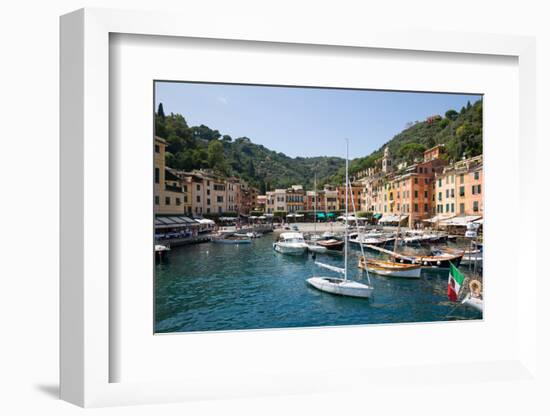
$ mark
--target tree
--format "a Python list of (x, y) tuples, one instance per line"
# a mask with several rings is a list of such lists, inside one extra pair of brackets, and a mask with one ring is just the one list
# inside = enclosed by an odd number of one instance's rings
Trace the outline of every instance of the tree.
[(247, 174), (249, 178), (254, 178), (255, 174), (255, 168), (252, 159), (249, 159), (247, 169)]
[(225, 160), (224, 155), (224, 151), (223, 146), (221, 142), (217, 140), (214, 140), (209, 143), (208, 148), (208, 163), (211, 169), (215, 169), (224, 170), (224, 162)]
[(159, 117), (163, 120), (165, 119), (165, 115), (162, 102), (160, 102), (158, 108), (157, 113)]
[(398, 155), (403, 158), (410, 162), (414, 161), (415, 158), (422, 156), (426, 148), (423, 144), (416, 143), (408, 143), (404, 144), (399, 148)]
[(453, 121), (457, 119), (459, 114), (458, 113), (458, 112), (452, 109), (450, 110), (449, 110), (445, 113), (445, 117), (448, 119)]
[(232, 140), (231, 136), (227, 135), (223, 135), (222, 140), (225, 142), (231, 142)]

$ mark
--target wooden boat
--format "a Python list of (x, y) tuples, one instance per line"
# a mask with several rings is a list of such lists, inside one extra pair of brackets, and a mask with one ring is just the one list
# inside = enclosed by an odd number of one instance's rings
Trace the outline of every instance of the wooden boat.
[(332, 239), (329, 239), (325, 240), (319, 240), (316, 242), (319, 246), (327, 248), (329, 250), (336, 250), (340, 251), (343, 249), (345, 242), (340, 240)]
[(447, 253), (443, 252), (438, 255), (428, 255), (424, 256), (416, 255), (405, 255), (397, 253), (393, 251), (384, 249), (376, 246), (368, 245), (367, 247), (380, 252), (387, 254), (392, 258), (394, 262), (398, 262), (404, 264), (408, 264), (419, 265), (424, 268), (450, 268), (450, 263), (453, 263), (457, 267), (459, 267), (461, 261), (464, 253), (463, 251), (452, 253)]
[(412, 278), (421, 278), (421, 271), (422, 267), (420, 265), (406, 264), (390, 261), (361, 257), (357, 266), (363, 270), (367, 270), (372, 273), (379, 275), (391, 277)]

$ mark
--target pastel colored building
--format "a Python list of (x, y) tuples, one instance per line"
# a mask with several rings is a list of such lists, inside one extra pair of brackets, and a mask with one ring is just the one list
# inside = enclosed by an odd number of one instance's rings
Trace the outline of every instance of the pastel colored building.
[(165, 157), (167, 144), (165, 140), (159, 137), (155, 137), (154, 144), (154, 210), (155, 214), (186, 214), (186, 206), (184, 202), (185, 195), (182, 180), (165, 166)]
[[(357, 213), (362, 210), (363, 202), (362, 194), (363, 192), (363, 187), (359, 184), (355, 184), (348, 188), (348, 209), (351, 213), (354, 207)], [(345, 210), (345, 199), (346, 187), (342, 186), (337, 188), (338, 208), (340, 210)]]

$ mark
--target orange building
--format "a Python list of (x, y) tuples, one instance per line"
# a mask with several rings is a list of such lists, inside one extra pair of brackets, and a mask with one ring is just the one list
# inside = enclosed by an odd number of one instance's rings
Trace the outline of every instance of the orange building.
[(404, 170), (404, 172), (389, 179), (383, 187), (383, 206), (384, 208), (382, 214), (386, 215), (390, 214), (397, 215), (401, 214), (409, 216), (408, 224), (411, 228), (423, 220), (431, 217), (433, 213), (432, 204), (434, 199), (433, 190), (433, 181), (436, 173), (441, 173), (447, 162), (441, 159), (429, 159), (431, 160), (412, 165)]
[[(349, 204), (348, 208), (349, 212), (352, 212), (354, 207), (356, 212), (361, 211), (362, 205), (362, 197), (363, 187), (359, 185), (351, 185), (351, 193), (348, 189), (348, 202)], [(337, 188), (337, 193), (338, 209), (342, 211), (345, 210), (345, 197), (346, 187), (342, 186)]]
[(326, 212), (325, 196), (325, 192), (322, 190), (318, 190), (316, 191), (307, 191), (306, 193), (305, 206), (305, 210), (312, 211), (316, 210), (320, 212)]

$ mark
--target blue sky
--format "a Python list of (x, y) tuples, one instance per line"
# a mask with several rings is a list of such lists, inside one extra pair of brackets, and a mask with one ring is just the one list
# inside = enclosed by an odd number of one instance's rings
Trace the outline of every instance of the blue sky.
[(407, 122), (421, 121), (434, 114), (443, 114), (450, 108), (458, 110), (469, 101), (473, 103), (482, 97), (477, 95), (396, 92), (356, 90), (276, 87), (165, 82), (156, 82), (156, 105), (162, 101), (166, 115), (172, 112), (182, 114), (190, 126), (204, 124), (234, 138), (246, 136), (254, 142), (291, 156), (345, 156), (344, 138), (350, 139), (350, 158), (368, 155), (405, 128)]

